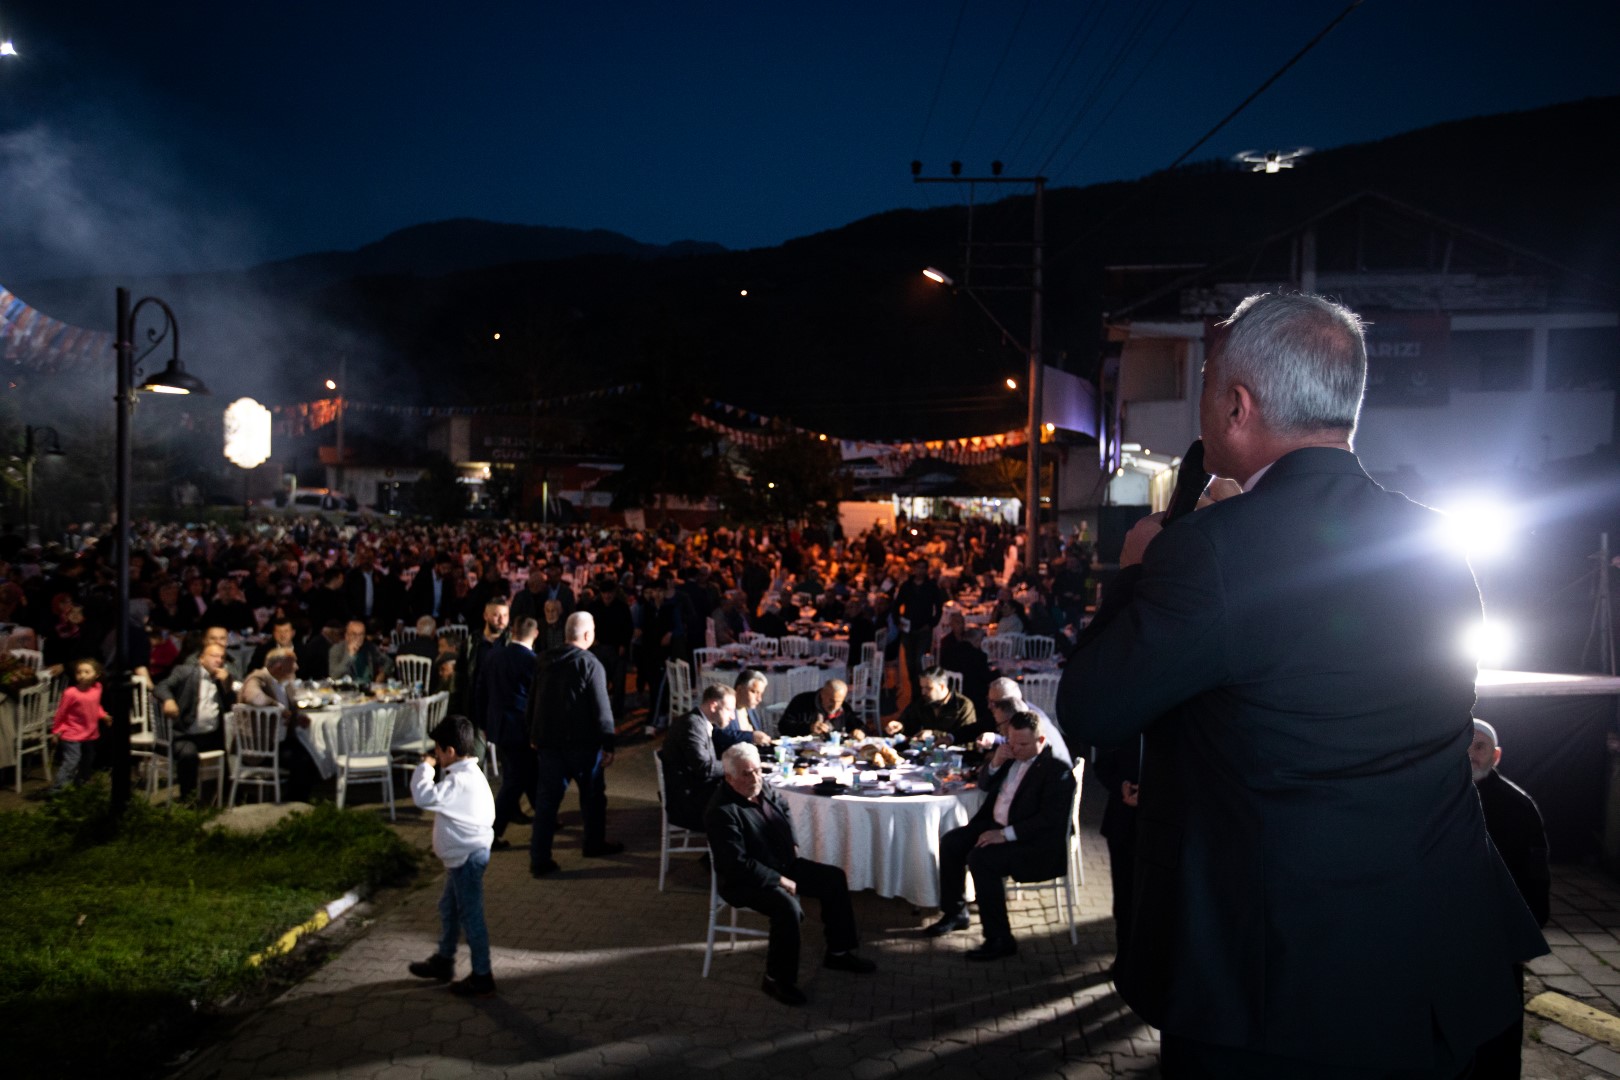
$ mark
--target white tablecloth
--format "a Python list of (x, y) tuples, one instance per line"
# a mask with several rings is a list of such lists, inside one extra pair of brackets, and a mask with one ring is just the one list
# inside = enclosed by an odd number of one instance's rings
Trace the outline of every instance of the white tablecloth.
[(882, 897), (902, 897), (920, 907), (937, 907), (939, 900), (939, 842), (943, 834), (966, 823), (985, 798), (976, 788), (945, 795), (918, 795), (899, 797), (820, 796), (803, 787), (784, 785), (777, 788), (789, 809), (802, 857), (844, 868), (851, 890), (874, 889)]
[[(842, 669), (836, 666), (825, 668), (814, 665), (805, 665), (785, 670), (765, 670), (767, 684), (761, 707), (778, 704), (786, 704), (797, 693), (807, 690), (819, 690), (829, 679), (845, 677)], [(709, 685), (734, 686), (741, 669), (702, 667), (695, 691), (698, 698)], [(799, 672), (802, 685), (795, 685), (793, 672)]]
[(372, 703), (308, 710), (304, 713), (310, 720), (309, 727), (297, 729), (297, 735), (307, 749), (324, 779), (330, 779), (337, 774), (337, 728), (340, 716), (347, 711), (397, 709), (391, 744), (395, 751), (406, 748), (425, 739), (426, 697), (397, 703)]

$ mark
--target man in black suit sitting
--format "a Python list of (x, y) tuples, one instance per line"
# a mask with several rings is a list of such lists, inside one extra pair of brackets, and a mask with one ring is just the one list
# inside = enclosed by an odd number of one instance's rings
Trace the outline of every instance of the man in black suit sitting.
[(658, 754), (665, 784), (666, 809), (670, 822), (677, 826), (693, 830), (702, 830), (708, 805), (721, 778), (721, 765), (715, 753), (715, 731), (731, 723), (735, 713), (735, 689), (721, 685), (711, 685), (705, 689), (697, 709), (673, 720)]
[(972, 871), (985, 943), (967, 953), (968, 960), (988, 961), (1016, 954), (1007, 913), (1003, 877), (1011, 876), (1020, 881), (1043, 881), (1065, 873), (1074, 779), (1070, 770), (1054, 758), (1038, 731), (1039, 721), (1032, 713), (1022, 712), (1010, 718), (1007, 745), (1013, 757), (1012, 765), (993, 774), (985, 784), (986, 800), (968, 824), (945, 834), (940, 843), (940, 886), (942, 917), (924, 931), (930, 937), (969, 927), (964, 900), (966, 873)]
[(875, 970), (875, 964), (853, 952), (859, 942), (846, 877), (842, 869), (800, 858), (786, 807), (764, 786), (758, 752), (752, 744), (739, 742), (722, 755), (724, 779), (715, 792), (704, 817), (720, 895), (727, 903), (761, 912), (771, 923), (763, 991), (787, 1005), (803, 1005), (807, 999), (797, 984), (800, 946), (801, 895), (819, 899), (827, 943), (824, 967), (865, 975)]

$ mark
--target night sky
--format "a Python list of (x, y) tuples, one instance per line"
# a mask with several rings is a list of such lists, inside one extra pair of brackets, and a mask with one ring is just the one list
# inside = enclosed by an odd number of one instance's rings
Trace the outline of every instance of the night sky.
[[(1042, 169), (1059, 185), (1135, 177), (1167, 165), (1343, 10), (1346, 0), (1196, 0), (861, 2), (388, 3), (161, 4), (0, 0), (0, 35), (12, 37), (20, 56), (0, 62), (0, 284), (60, 275), (224, 268), (315, 250), (356, 247), (409, 224), (454, 217), (616, 230), (647, 242), (705, 239), (736, 248), (771, 245), (889, 209), (953, 202), (953, 189), (912, 185), (907, 164), (916, 156), (937, 176), (957, 157), (973, 172), (1001, 156), (1012, 175)], [(1441, 121), (1620, 92), (1620, 68), (1611, 60), (1620, 20), (1615, 1), (1368, 0), (1194, 160), (1254, 149), (1341, 146)], [(1581, 147), (1548, 147), (1549, 167)]]

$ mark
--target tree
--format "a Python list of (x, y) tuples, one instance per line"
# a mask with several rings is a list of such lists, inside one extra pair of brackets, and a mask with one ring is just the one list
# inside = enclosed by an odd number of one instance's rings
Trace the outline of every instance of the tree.
[(805, 520), (818, 523), (836, 517), (838, 501), (848, 496), (851, 486), (835, 443), (815, 438), (791, 436), (778, 439), (764, 448), (747, 450), (742, 455), (744, 475), (733, 474), (728, 480), (725, 497), (728, 508), (741, 520), (767, 522)]

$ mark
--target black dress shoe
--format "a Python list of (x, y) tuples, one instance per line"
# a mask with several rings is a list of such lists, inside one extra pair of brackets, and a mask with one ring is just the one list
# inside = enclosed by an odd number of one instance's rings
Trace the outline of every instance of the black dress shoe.
[(801, 989), (792, 983), (788, 982), (780, 982), (766, 975), (763, 980), (761, 988), (765, 994), (786, 1005), (793, 1006), (801, 1006), (806, 1004), (808, 999)]
[(876, 966), (873, 961), (859, 956), (853, 951), (841, 953), (828, 952), (824, 959), (824, 967), (828, 969), (848, 972), (858, 974), (869, 974), (876, 971)]
[(512, 847), (510, 841), (502, 837), (497, 837), (492, 842), (491, 851), (501, 851), (508, 850)]
[(411, 975), (440, 982), (449, 982), (454, 976), (454, 960), (435, 953), (425, 961), (411, 962), (407, 968)]
[(514, 811), (511, 815), (509, 819), (512, 824), (526, 826), (532, 824), (532, 817), (519, 811)]
[(583, 851), (583, 856), (587, 858), (601, 858), (621, 854), (625, 849), (624, 844), (619, 842), (605, 842), (598, 846), (588, 848)]
[(1018, 950), (1016, 943), (1011, 937), (1003, 938), (987, 939), (981, 946), (966, 952), (966, 957), (969, 961), (980, 962), (986, 962), (1015, 956)]
[(530, 871), (533, 878), (540, 878), (556, 872), (560, 870), (559, 864), (554, 860), (546, 860), (545, 862), (531, 865)]
[(926, 937), (938, 937), (956, 931), (968, 929), (971, 924), (969, 916), (965, 910), (961, 910), (954, 913), (945, 913), (939, 920), (925, 928), (923, 932)]
[(452, 994), (465, 997), (489, 997), (495, 994), (496, 990), (495, 984), (491, 974), (485, 974), (481, 975), (474, 973), (461, 980), (452, 983), (449, 989)]

